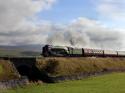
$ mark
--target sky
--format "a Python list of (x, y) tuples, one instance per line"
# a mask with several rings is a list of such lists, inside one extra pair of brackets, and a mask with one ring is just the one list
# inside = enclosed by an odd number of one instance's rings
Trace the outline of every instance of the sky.
[(88, 0), (58, 0), (53, 6), (50, 10), (46, 11), (42, 11), (44, 12), (38, 14), (39, 18), (43, 18), (44, 20), (48, 20), (53, 22), (56, 23), (65, 23), (65, 24), (74, 19), (79, 17), (83, 17), (81, 16), (93, 19), (97, 19), (97, 13), (94, 9), (94, 4)]
[(111, 49), (124, 50), (125, 48), (125, 36), (124, 38), (125, 32), (125, 0), (0, 0), (0, 45), (16, 45), (37, 44), (46, 44), (59, 45), (63, 45), (92, 48)]

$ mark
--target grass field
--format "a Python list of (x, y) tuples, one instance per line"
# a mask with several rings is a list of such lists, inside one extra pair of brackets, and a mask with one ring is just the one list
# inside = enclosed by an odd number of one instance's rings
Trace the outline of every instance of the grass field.
[(51, 84), (35, 85), (36, 84), (29, 86), (28, 86), (24, 88), (17, 88), (17, 89), (2, 91), (1, 89), (0, 93), (125, 93), (125, 73), (112, 73), (114, 74), (110, 74), (101, 76), (93, 77), (81, 80), (73, 81), (69, 81), (62, 83)]
[(7, 56), (11, 57), (15, 56), (13, 57), (20, 56), (40, 56), (40, 52), (29, 51), (23, 50), (19, 49), (21, 50), (18, 50), (14, 49), (16, 50), (11, 50), (7, 49), (9, 50), (5, 49), (0, 49), (0, 57), (7, 57), (5, 56), (9, 57)]

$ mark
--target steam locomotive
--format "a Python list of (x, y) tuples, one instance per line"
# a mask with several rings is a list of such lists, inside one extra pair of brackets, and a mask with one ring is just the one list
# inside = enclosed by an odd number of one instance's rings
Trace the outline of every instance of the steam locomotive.
[(64, 46), (57, 46), (49, 45), (45, 45), (42, 50), (43, 50), (42, 53), (43, 56), (46, 57), (125, 57), (125, 51), (119, 51), (107, 50), (95, 49), (81, 48), (76, 48)]

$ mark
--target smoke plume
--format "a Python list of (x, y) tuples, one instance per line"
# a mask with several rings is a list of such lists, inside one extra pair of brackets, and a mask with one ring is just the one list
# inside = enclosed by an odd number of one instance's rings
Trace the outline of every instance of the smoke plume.
[(57, 45), (71, 46), (80, 47), (92, 48), (109, 49), (114, 49), (121, 50), (119, 49), (123, 48), (124, 33), (121, 31), (120, 31), (113, 29), (108, 28), (93, 20), (91, 20), (84, 18), (78, 18), (78, 19), (72, 22), (69, 25), (65, 26), (65, 28), (59, 30), (52, 34), (48, 37), (47, 42), (48, 44)]

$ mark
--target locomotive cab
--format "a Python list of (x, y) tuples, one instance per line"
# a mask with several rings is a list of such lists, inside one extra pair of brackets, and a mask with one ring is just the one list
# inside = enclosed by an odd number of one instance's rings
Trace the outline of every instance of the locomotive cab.
[(68, 54), (68, 48), (64, 46), (55, 46), (49, 45), (45, 45), (43, 48), (42, 55), (45, 57), (52, 56), (56, 56), (61, 57), (69, 55)]

